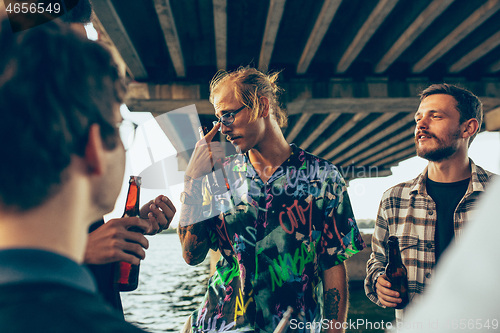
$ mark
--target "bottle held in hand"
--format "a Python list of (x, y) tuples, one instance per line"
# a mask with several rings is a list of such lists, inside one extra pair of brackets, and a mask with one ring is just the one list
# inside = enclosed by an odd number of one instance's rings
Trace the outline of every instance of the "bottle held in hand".
[[(212, 169), (212, 174), (208, 175), (209, 183), (212, 194), (216, 195), (225, 193), (230, 190), (229, 184), (227, 178), (224, 168), (220, 160), (216, 160)], [(200, 126), (199, 129), (200, 139), (202, 139), (209, 131), (206, 126)]]
[(398, 238), (395, 236), (390, 236), (388, 241), (389, 249), (389, 261), (386, 267), (386, 274), (387, 278), (391, 284), (391, 289), (396, 291), (400, 294), (399, 298), (403, 301), (397, 305), (394, 309), (404, 309), (409, 302), (407, 270), (402, 261)]
[[(127, 262), (118, 262), (115, 266), (114, 282), (120, 291), (132, 291), (137, 289), (139, 276), (139, 265), (133, 265)], [(130, 176), (128, 193), (124, 213), (122, 217), (139, 217), (140, 215), (139, 199), (140, 195), (141, 177), (137, 176)], [(142, 229), (135, 227), (131, 227), (127, 230), (135, 232), (144, 233)]]

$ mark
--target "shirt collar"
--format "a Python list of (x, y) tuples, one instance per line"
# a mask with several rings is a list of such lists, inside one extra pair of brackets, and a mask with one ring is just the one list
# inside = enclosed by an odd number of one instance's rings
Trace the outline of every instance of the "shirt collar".
[[(485, 186), (484, 188), (485, 183), (484, 182), (480, 180), (480, 174), (487, 179), (489, 179), (489, 178), (484, 171), (485, 170), (480, 170), (480, 168), (470, 159), (471, 170), (472, 192), (481, 191), (485, 191)], [(470, 186), (469, 184), (469, 188), (470, 190)]]
[[(469, 186), (467, 190), (466, 195), (467, 195), (473, 192), (477, 192), (484, 191), (484, 184), (480, 181), (478, 173), (485, 173), (479, 169), (475, 164), (472, 159), (469, 158), (469, 161), (471, 169), (471, 181), (469, 182)], [(427, 195), (426, 187), (426, 183), (428, 171), (428, 166), (426, 166), (424, 170), (414, 181), (410, 191), (413, 192), (417, 192), (422, 195)]]
[(299, 148), (293, 143), (291, 143), (290, 146), (292, 149), (291, 155), (289, 157), (283, 164), (285, 167), (285, 165), (289, 166), (293, 166), (297, 167), (302, 165), (304, 161), (305, 151)]
[[(293, 166), (298, 169), (303, 164), (305, 157), (305, 151), (299, 148), (293, 143), (291, 143), (290, 146), (292, 149), (291, 153), (288, 159), (281, 164), (281, 168), (283, 172), (289, 167)], [(243, 155), (245, 165), (246, 163), (247, 178), (251, 178), (256, 182), (258, 178), (257, 173), (252, 164), (249, 157), (248, 152)], [(283, 173), (275, 173), (269, 178), (268, 183), (272, 183), (275, 179), (281, 177)]]
[(55, 253), (36, 249), (7, 249), (0, 251), (0, 285), (23, 283), (33, 283), (46, 282), (62, 284), (71, 287), (92, 293), (96, 293), (96, 286), (93, 278), (87, 269), (70, 259)]

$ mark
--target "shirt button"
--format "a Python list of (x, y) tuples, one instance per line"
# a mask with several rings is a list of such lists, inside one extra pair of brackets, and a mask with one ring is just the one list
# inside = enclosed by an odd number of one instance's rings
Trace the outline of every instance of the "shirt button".
[(432, 248), (432, 243), (431, 242), (427, 242), (426, 246), (428, 247), (426, 248), (430, 248), (428, 249)]
[(428, 214), (432, 216), (434, 213), (431, 209), (430, 211), (429, 209)]
[(427, 279), (430, 279), (431, 277), (431, 273), (427, 273), (426, 276)]

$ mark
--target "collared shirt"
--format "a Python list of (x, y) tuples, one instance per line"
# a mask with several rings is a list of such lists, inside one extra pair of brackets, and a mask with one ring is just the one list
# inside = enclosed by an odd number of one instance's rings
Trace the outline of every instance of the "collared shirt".
[[(372, 253), (367, 263), (367, 276), (365, 280), (365, 291), (368, 297), (375, 303), (382, 306), (378, 299), (375, 287), (376, 279), (385, 272), (385, 267), (388, 261), (388, 257), (386, 253), (388, 237), (394, 235), (398, 237), (403, 261), (408, 273), (410, 301), (423, 292), (426, 285), (430, 282), (436, 262), (435, 255), (435, 243), (434, 238), (437, 215), (435, 203), (426, 191), (427, 168), (415, 179), (401, 183), (389, 189), (383, 194), (372, 239)], [(493, 174), (476, 165), (470, 159), (471, 171), (471, 179), (466, 192), (454, 212), (454, 229), (455, 239), (460, 239), (465, 222), (469, 220), (475, 206), (477, 198), (485, 189)]]
[(57, 283), (91, 293), (96, 293), (96, 286), (93, 278), (87, 269), (68, 258), (52, 252), (34, 249), (7, 249), (0, 251), (0, 285), (16, 284), (23, 283), (37, 283), (44, 282)]
[(220, 249), (223, 256), (209, 282), (208, 290), (200, 309), (193, 314), (193, 331), (211, 332), (227, 330), (240, 331), (273, 332), (289, 305), (294, 309), (293, 319), (302, 316), (302, 320), (308, 323), (321, 321), (323, 296), (321, 278), (322, 272), (339, 264), (365, 247), (355, 221), (344, 181), (335, 166), (292, 145), (292, 155), (274, 173), (266, 183), (262, 181), (246, 155), (239, 155), (226, 159), (224, 165), (232, 191), (232, 196), (218, 195), (212, 196), (208, 187), (204, 187), (205, 218), (212, 218), (209, 223), (213, 249)]

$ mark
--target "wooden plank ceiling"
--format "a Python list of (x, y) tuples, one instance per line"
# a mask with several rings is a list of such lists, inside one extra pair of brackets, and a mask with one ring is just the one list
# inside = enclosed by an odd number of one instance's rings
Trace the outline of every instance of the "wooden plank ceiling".
[(289, 125), (283, 131), (287, 140), (341, 167), (347, 179), (370, 176), (385, 176), (390, 174), (390, 167), (415, 155), (413, 140), (413, 115), (419, 104), (418, 93), (431, 83), (446, 82), (464, 86), (480, 96), (486, 113), (497, 114), (500, 106), (500, 0), (219, 0), (92, 0), (96, 16), (94, 20), (101, 37), (119, 53), (129, 77), (133, 80), (127, 105), (131, 111), (148, 111), (156, 115), (195, 103), (203, 125), (215, 120), (214, 110), (208, 101), (208, 83), (218, 69), (230, 70), (250, 64), (262, 70), (283, 70), (280, 83), (286, 89), (281, 101), (289, 115)]

